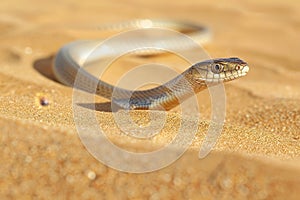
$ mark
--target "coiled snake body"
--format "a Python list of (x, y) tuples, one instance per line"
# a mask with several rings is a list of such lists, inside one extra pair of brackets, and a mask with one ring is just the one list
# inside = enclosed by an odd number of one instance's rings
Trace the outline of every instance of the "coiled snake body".
[[(246, 75), (249, 70), (247, 63), (238, 58), (223, 58), (207, 60), (194, 64), (181, 74), (164, 84), (149, 90), (144, 90), (132, 91), (116, 87), (98, 79), (86, 71), (81, 69), (82, 60), (86, 57), (86, 52), (91, 44), (87, 42), (76, 41), (61, 48), (56, 56), (53, 68), (54, 73), (58, 81), (67, 85), (73, 86), (77, 75), (80, 73), (81, 79), (81, 84), (76, 84), (78, 88), (88, 92), (96, 94), (112, 100), (112, 102), (125, 109), (164, 109), (168, 110), (178, 105), (183, 100), (200, 91), (205, 89), (210, 85), (214, 85), (219, 83), (233, 80)], [(184, 32), (188, 32), (187, 35), (198, 41), (203, 41), (208, 37), (209, 31), (204, 27), (172, 21), (137, 20), (109, 27), (119, 29), (131, 27), (134, 28), (144, 28), (144, 25), (155, 27), (166, 27), (175, 29)], [(91, 88), (91, 85), (94, 85), (96, 89)]]

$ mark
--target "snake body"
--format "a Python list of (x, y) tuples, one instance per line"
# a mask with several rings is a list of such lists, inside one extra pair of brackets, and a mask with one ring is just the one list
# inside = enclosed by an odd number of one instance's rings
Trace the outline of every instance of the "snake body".
[[(238, 58), (226, 58), (212, 59), (196, 63), (181, 74), (164, 84), (154, 88), (146, 90), (139, 90), (135, 91), (127, 90), (122, 88), (116, 87), (97, 78), (83, 69), (81, 65), (83, 60), (88, 56), (90, 51), (95, 47), (95, 41), (76, 41), (62, 47), (56, 56), (53, 68), (54, 74), (57, 80), (66, 85), (74, 86), (76, 79), (76, 87), (87, 92), (97, 94), (113, 101), (112, 102), (125, 109), (164, 109), (168, 110), (176, 106), (189, 97), (205, 89), (209, 86), (233, 80), (246, 75), (249, 70), (247, 63)], [(209, 36), (209, 31), (205, 27), (177, 22), (169, 21), (135, 20), (133, 21), (105, 27), (111, 29), (136, 28), (155, 27), (166, 27), (178, 30), (184, 32), (198, 42), (204, 42)], [(172, 44), (170, 41), (164, 42), (165, 48), (175, 44), (174, 39)], [(179, 49), (185, 45), (180, 43), (180, 40), (177, 40), (177, 45)], [(97, 56), (104, 56), (100, 54)]]

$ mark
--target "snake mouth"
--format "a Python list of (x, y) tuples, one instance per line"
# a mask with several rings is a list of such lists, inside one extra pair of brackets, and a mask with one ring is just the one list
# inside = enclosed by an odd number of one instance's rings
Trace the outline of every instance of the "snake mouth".
[(238, 70), (233, 70), (232, 72), (228, 73), (224, 73), (223, 76), (217, 77), (219, 78), (207, 78), (206, 81), (209, 82), (224, 82), (229, 81), (240, 78), (244, 76), (246, 76), (249, 71), (249, 67), (248, 65), (244, 65), (239, 67), (241, 68)]
[(246, 75), (249, 71), (249, 67), (250, 66), (247, 65), (243, 66), (243, 67), (241, 71), (242, 73), (240, 74)]
[(249, 66), (247, 65), (243, 65), (245, 66), (241, 66), (243, 67), (235, 72), (237, 73), (232, 73), (232, 78), (237, 78), (241, 77), (246, 76), (249, 71)]

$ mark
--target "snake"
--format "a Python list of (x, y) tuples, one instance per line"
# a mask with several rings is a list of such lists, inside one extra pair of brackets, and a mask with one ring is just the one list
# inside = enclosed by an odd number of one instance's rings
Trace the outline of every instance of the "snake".
[[(125, 109), (162, 109), (169, 110), (177, 106), (183, 101), (201, 91), (206, 89), (210, 86), (216, 85), (224, 82), (228, 82), (244, 76), (248, 73), (249, 67), (247, 63), (241, 59), (236, 57), (209, 59), (192, 64), (189, 68), (174, 78), (165, 83), (153, 88), (145, 90), (130, 90), (114, 86), (97, 78), (87, 71), (82, 68), (83, 62), (99, 41), (86, 41), (79, 40), (66, 44), (59, 50), (55, 57), (53, 67), (54, 75), (59, 82), (72, 87), (76, 87), (81, 90), (98, 95), (110, 100), (119, 107)], [(209, 39), (210, 35), (210, 31), (207, 27), (185, 22), (161, 20), (150, 20), (134, 20), (113, 25), (108, 25), (101, 27), (104, 29), (118, 30), (129, 29), (141, 29), (157, 27), (169, 28), (183, 33), (200, 43)], [(167, 39), (163, 42), (165, 48), (174, 45), (178, 48), (188, 48), (181, 43), (180, 38), (174, 38), (173, 40)], [(106, 52), (104, 51), (95, 55), (100, 57)], [(124, 48), (120, 45), (116, 44), (117, 48)], [(131, 44), (137, 41), (130, 41)]]

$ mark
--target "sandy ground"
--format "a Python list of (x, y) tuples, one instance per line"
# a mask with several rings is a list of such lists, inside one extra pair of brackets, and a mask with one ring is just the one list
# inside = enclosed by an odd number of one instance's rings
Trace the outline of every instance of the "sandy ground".
[[(300, 3), (296, 1), (219, 1), (177, 1), (166, 3), (159, 1), (139, 1), (131, 0), (119, 2), (82, 1), (54, 1), (46, 4), (40, 1), (21, 1), (11, 0), (0, 3), (0, 138), (1, 157), (0, 164), (0, 199), (178, 199), (298, 199), (300, 186), (300, 70), (299, 66), (300, 62)], [(198, 152), (209, 124), (210, 108), (210, 100), (207, 91), (197, 95), (203, 117), (199, 123), (195, 139), (186, 153), (178, 160), (169, 166), (158, 171), (141, 174), (124, 173), (110, 168), (100, 163), (88, 152), (79, 139), (74, 123), (72, 109), (72, 89), (53, 80), (51, 69), (53, 56), (63, 44), (77, 39), (100, 37), (94, 31), (85, 28), (137, 18), (177, 19), (206, 24), (213, 30), (214, 35), (213, 40), (204, 47), (211, 57), (224, 57), (237, 56), (249, 62), (250, 71), (247, 77), (226, 84), (227, 105), (226, 120), (222, 133), (212, 153), (204, 159), (198, 159)], [(96, 114), (100, 126), (105, 130), (112, 142), (127, 150), (144, 151), (160, 147), (166, 144), (176, 133), (182, 117), (180, 113), (175, 110), (168, 111), (166, 125), (160, 134), (152, 139), (136, 141), (123, 134), (114, 123), (113, 115), (106, 107), (107, 100), (99, 98)], [(111, 72), (105, 75), (105, 80), (113, 83), (130, 68), (121, 66), (129, 66), (133, 63), (148, 62), (137, 58), (129, 61), (115, 62)], [(135, 111), (130, 114), (135, 122), (141, 125), (147, 124), (148, 111)], [(49, 106), (41, 106), (39, 100), (44, 97), (50, 102)], [(179, 64), (170, 58), (169, 62), (177, 63), (178, 70), (183, 71)]]

